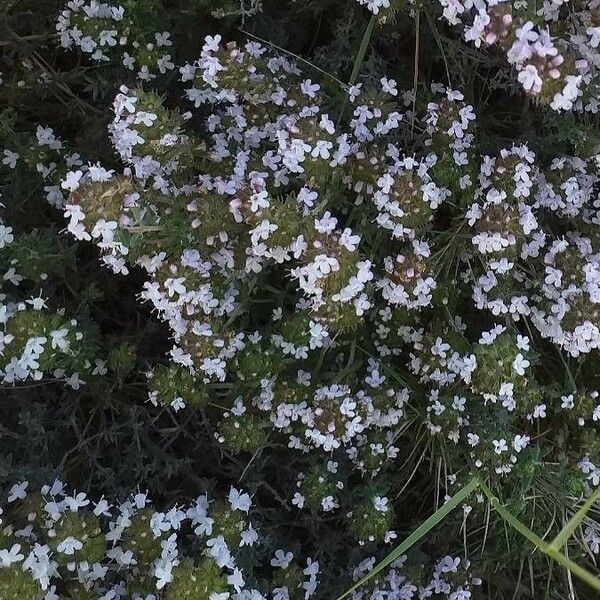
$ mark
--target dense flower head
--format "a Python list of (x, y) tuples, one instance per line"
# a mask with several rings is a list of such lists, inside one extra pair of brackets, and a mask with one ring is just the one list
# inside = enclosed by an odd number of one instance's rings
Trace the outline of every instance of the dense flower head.
[[(508, 0), (489, 2), (463, 2), (459, 0), (439, 0), (443, 10), (443, 18), (451, 24), (461, 26), (465, 40), (472, 42), (478, 47), (482, 45), (498, 45), (506, 55), (508, 62), (516, 68), (518, 80), (526, 92), (546, 103), (555, 111), (577, 110), (598, 113), (598, 67), (600, 63), (597, 32), (597, 4), (595, 0), (579, 3), (571, 13), (567, 2), (544, 2), (533, 18), (523, 10), (527, 6)], [(557, 23), (565, 23), (561, 28)]]
[(169, 48), (172, 44), (169, 31), (144, 31), (135, 20), (136, 11), (127, 10), (121, 5), (96, 1), (70, 0), (57, 19), (56, 30), (59, 35), (61, 46), (68, 49), (75, 47), (95, 61), (106, 62), (118, 58), (127, 69), (134, 71), (140, 80), (150, 81), (160, 74), (164, 74), (175, 68)]
[[(432, 564), (419, 570), (407, 562), (407, 556), (404, 555), (392, 562), (390, 569), (384, 576), (376, 576), (365, 588), (360, 588), (351, 596), (353, 600), (375, 600), (382, 597), (398, 600), (409, 600), (413, 598), (426, 598), (437, 595), (455, 600), (469, 600), (477, 590), (482, 583), (481, 579), (473, 575), (470, 570), (470, 560), (449, 555), (445, 556)], [(354, 570), (354, 578), (358, 579), (368, 573), (374, 567), (374, 557), (363, 560)]]

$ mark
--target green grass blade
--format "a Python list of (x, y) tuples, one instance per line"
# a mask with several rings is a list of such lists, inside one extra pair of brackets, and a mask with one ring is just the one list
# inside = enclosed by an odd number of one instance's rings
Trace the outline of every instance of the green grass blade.
[[(354, 62), (353, 68), (348, 86), (350, 87), (355, 84), (360, 73), (373, 32), (377, 18), (373, 13), (367, 26)], [(346, 96), (343, 102), (338, 116), (337, 123), (339, 124), (342, 118), (349, 98)]]
[(434, 21), (429, 12), (430, 11), (424, 10), (429, 25), (432, 32), (434, 36), (434, 38), (442, 56), (445, 66), (446, 73), (448, 81), (448, 86), (452, 89), (452, 84), (451, 80), (449, 67), (446, 55), (440, 36), (438, 32)]
[(480, 487), (487, 497), (491, 505), (502, 517), (505, 521), (520, 533), (533, 544), (539, 550), (549, 556), (559, 564), (567, 569), (574, 575), (596, 590), (600, 592), (600, 578), (591, 573), (565, 556), (552, 544), (545, 542), (501, 505), (498, 499), (484, 482), (479, 482)]
[(260, 37), (242, 28), (239, 27), (236, 29), (245, 35), (258, 41), (294, 58), (296, 60), (305, 64), (312, 69), (331, 79), (345, 89), (347, 87), (345, 83), (329, 72), (324, 70), (301, 56), (290, 51), (266, 39)]
[(350, 87), (355, 84), (363, 64), (367, 49), (371, 39), (377, 17), (373, 14), (370, 19), (364, 34), (357, 54), (354, 63), (349, 83)]
[(600, 497), (600, 485), (595, 490), (581, 507), (558, 534), (551, 543), (550, 546), (558, 550), (562, 548), (573, 534), (593, 505)]
[(567, 569), (574, 575), (594, 589), (600, 592), (600, 578), (569, 559), (556, 550), (555, 553), (549, 551), (545, 553), (552, 557), (555, 561)]
[(407, 551), (441, 521), (462, 502), (480, 485), (478, 479), (474, 479), (427, 519), (364, 577), (357, 582), (336, 600), (342, 600), (354, 591), (364, 584)]
[(487, 497), (492, 507), (501, 515), (504, 520), (533, 544), (540, 549), (548, 544), (541, 539), (532, 531), (509, 512), (499, 501), (499, 500), (490, 489), (483, 481), (480, 481), (480, 487)]

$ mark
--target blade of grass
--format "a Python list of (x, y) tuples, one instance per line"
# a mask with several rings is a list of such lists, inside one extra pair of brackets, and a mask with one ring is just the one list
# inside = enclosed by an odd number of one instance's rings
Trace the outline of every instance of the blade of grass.
[(439, 49), (443, 59), (445, 66), (446, 73), (449, 87), (452, 88), (452, 85), (448, 63), (446, 55), (441, 39), (431, 15), (428, 11), (424, 11), (429, 25)]
[(550, 545), (553, 549), (560, 550), (566, 543), (573, 534), (593, 505), (600, 497), (600, 487), (599, 485), (586, 501), (553, 540)]
[(596, 590), (600, 592), (600, 579), (579, 565), (570, 560), (554, 547), (540, 538), (502, 506), (498, 499), (484, 482), (480, 480), (478, 485), (487, 497), (491, 505), (509, 525), (510, 525), (533, 544), (539, 550), (553, 559), (583, 581)]
[(414, 131), (416, 111), (417, 90), (419, 69), (420, 41), (420, 10), (417, 9), (415, 15), (415, 40), (414, 63), (413, 86), (413, 102), (411, 122), (411, 139), (414, 135)]
[(557, 352), (565, 369), (570, 385), (571, 384), (573, 394), (577, 390), (577, 386), (574, 378), (569, 366), (564, 357), (560, 349), (557, 348)]
[(480, 485), (478, 479), (474, 479), (464, 487), (426, 520), (364, 577), (357, 582), (336, 600), (342, 600), (368, 581), (378, 573), (393, 562), (408, 550), (424, 536), (462, 502)]
[(270, 41), (253, 34), (242, 28), (237, 28), (241, 33), (275, 49), (292, 57), (296, 60), (305, 64), (325, 76), (330, 78), (343, 88), (346, 88), (346, 84), (332, 74), (322, 69), (313, 63), (298, 55)]
[[(373, 13), (366, 28), (358, 51), (354, 63), (353, 68), (349, 82), (348, 87), (353, 86), (356, 82), (360, 73), (373, 32), (377, 18)], [(347, 103), (347, 95), (343, 102), (338, 116), (337, 123), (339, 124), (343, 116)]]
[(357, 54), (355, 60), (349, 83), (349, 87), (356, 83), (362, 67), (368, 46), (370, 42), (376, 21), (376, 16), (372, 14), (366, 29)]

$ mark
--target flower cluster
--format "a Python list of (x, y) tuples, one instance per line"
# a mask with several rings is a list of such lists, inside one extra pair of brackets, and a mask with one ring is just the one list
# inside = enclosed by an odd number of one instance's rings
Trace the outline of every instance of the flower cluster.
[(465, 2), (461, 0), (440, 0), (444, 17), (451, 25), (462, 25), (465, 40), (473, 42), (478, 48), (481, 44), (496, 45), (506, 54), (507, 61), (518, 71), (517, 78), (525, 90), (557, 111), (579, 110), (597, 113), (599, 109), (600, 25), (597, 0), (590, 0), (576, 4), (560, 1), (544, 2), (534, 15), (527, 14), (528, 5), (509, 0), (473, 2)]
[[(376, 577), (365, 586), (360, 588), (351, 596), (352, 600), (374, 600), (384, 597), (393, 600), (423, 599), (432, 597), (447, 598), (451, 600), (470, 600), (482, 582), (480, 578), (473, 576), (470, 570), (470, 561), (448, 555), (438, 561), (430, 568), (412, 566), (407, 563), (407, 556), (403, 556), (394, 561), (384, 577)], [(354, 570), (354, 579), (360, 579), (373, 568), (375, 561), (374, 557), (365, 559)]]
[(0, 543), (0, 592), (3, 598), (26, 598), (30, 600), (56, 600), (60, 598), (100, 598), (104, 600), (123, 598), (178, 600), (184, 598), (214, 600), (236, 599), (240, 600), (311, 598), (318, 586), (319, 563), (308, 558), (305, 566), (294, 558), (294, 553), (279, 549), (270, 561), (271, 575), (256, 581), (263, 591), (257, 589), (238, 561), (242, 554), (252, 552), (259, 543), (259, 532), (254, 529), (249, 519), (252, 502), (249, 494), (232, 487), (225, 497), (209, 498), (208, 494), (201, 495), (188, 506), (175, 506), (164, 512), (154, 509), (146, 493), (136, 493), (122, 503), (114, 503), (103, 497), (94, 502), (83, 492), (68, 493), (59, 480), (38, 490), (30, 490), (27, 481), (15, 484), (10, 490), (2, 511)]
[(390, 0), (357, 0), (359, 4), (366, 6), (367, 9), (376, 15), (380, 14), (380, 11), (390, 8)]
[(30, 134), (21, 135), (6, 141), (7, 146), (3, 151), (1, 163), (4, 169), (11, 171), (23, 168), (34, 174), (42, 183), (46, 199), (50, 204), (61, 209), (65, 202), (64, 189), (60, 185), (62, 180), (71, 169), (79, 167), (83, 162), (79, 153), (70, 151), (64, 142), (58, 137), (52, 128), (38, 125), (34, 136)]
[[(335, 576), (405, 534), (476, 475), (524, 521), (550, 536), (600, 480), (600, 404), (595, 357), (600, 347), (600, 174), (597, 156), (568, 156), (521, 136), (499, 136), (459, 91), (436, 83), (406, 92), (374, 62), (366, 82), (341, 86), (258, 42), (225, 42), (220, 35), (207, 35), (195, 61), (146, 19), (155, 3), (71, 0), (58, 18), (59, 41), (64, 48), (77, 48), (102, 65), (115, 59), (138, 75), (135, 84), (122, 69), (112, 69), (107, 152), (86, 160), (69, 150), (50, 127), (39, 126), (34, 134), (3, 134), (2, 167), (9, 183), (26, 180), (44, 191), (59, 226), (20, 227), (19, 209), (9, 206), (0, 224), (0, 376), (5, 387), (54, 377), (77, 391), (85, 382), (108, 381), (143, 364), (142, 377), (131, 384), (147, 405), (124, 399), (156, 424), (160, 445), (141, 431), (137, 441), (152, 455), (174, 457), (187, 481), (165, 494), (172, 502), (209, 489), (194, 502), (159, 511), (139, 492), (123, 502), (91, 502), (84, 493), (68, 494), (61, 482), (32, 493), (24, 482), (11, 489), (0, 532), (0, 597), (115, 599), (304, 600), (316, 594), (337, 597), (337, 581), (316, 592), (320, 564), (331, 561)], [(465, 26), (466, 39), (503, 48), (526, 90), (558, 111), (598, 112), (597, 1), (568, 4), (546, 2), (534, 17), (517, 3), (441, 1), (445, 19)], [(526, 543), (516, 543), (481, 496), (454, 513), (417, 551), (354, 593), (354, 599), (475, 598), (480, 584), (467, 559), (454, 558), (451, 540), (464, 536), (465, 558), (508, 543), (511, 567), (538, 564)], [(124, 326), (111, 313), (97, 330), (84, 300), (76, 311), (60, 301), (63, 288), (80, 304), (65, 275), (78, 252), (109, 269), (99, 275), (132, 292), (163, 325), (151, 324), (152, 353), (125, 342), (107, 351), (96, 333)], [(106, 387), (89, 385), (76, 395), (91, 430), (114, 409)], [(569, 545), (569, 557), (583, 561), (600, 550), (600, 527), (592, 510)], [(251, 15), (260, 2), (206, 3), (214, 15)], [(394, 0), (358, 0), (383, 22), (400, 8)], [(193, 471), (198, 457), (180, 456), (192, 439), (211, 466), (205, 478)], [(488, 588), (507, 551), (486, 554)], [(370, 557), (354, 571), (356, 581), (375, 565)], [(553, 115), (553, 119), (594, 120), (594, 114)], [(423, 558), (441, 555), (442, 559), (425, 569)], [(549, 505), (548, 487), (561, 502)], [(165, 466), (164, 481), (176, 480)]]
[(138, 6), (126, 12), (124, 7), (94, 0), (70, 0), (62, 11), (56, 23), (56, 30), (60, 37), (61, 46), (65, 48), (75, 47), (95, 61), (108, 61), (118, 58), (126, 68), (136, 73), (138, 79), (148, 81), (156, 77), (157, 73), (164, 74), (174, 69), (170, 47), (173, 43), (170, 39), (170, 33), (166, 31), (149, 32), (134, 19), (141, 13)]
[[(347, 461), (363, 475), (375, 476), (398, 455), (395, 441), (405, 424), (407, 406), (423, 404), (424, 420), (431, 435), (447, 439), (478, 468), (503, 476), (512, 472), (540, 421), (562, 411), (556, 391), (538, 382), (532, 367), (537, 357), (530, 331), (519, 331), (520, 323), (533, 328), (573, 356), (592, 351), (599, 343), (598, 273), (593, 241), (572, 230), (551, 244), (566, 215), (578, 214), (583, 227), (594, 221), (593, 191), (599, 182), (584, 162), (557, 160), (546, 174), (527, 145), (501, 150), (497, 156), (475, 155), (474, 112), (458, 92), (434, 85), (426, 117), (426, 153), (421, 159), (403, 154), (401, 147), (383, 140), (403, 126), (404, 116), (392, 108), (389, 98), (398, 94), (394, 81), (382, 78), (380, 90), (351, 89), (353, 114), (346, 132), (337, 127), (325, 109), (326, 100), (318, 84), (303, 78), (297, 65), (251, 41), (242, 47), (208, 36), (199, 60), (180, 69), (188, 98), (197, 108), (209, 103), (218, 107), (206, 120), (206, 136), (186, 127), (194, 113), (167, 109), (157, 93), (123, 87), (114, 102), (114, 119), (109, 129), (113, 146), (126, 166), (122, 176), (93, 164), (68, 173), (61, 186), (71, 192), (65, 211), (69, 230), (78, 240), (93, 240), (103, 252), (102, 261), (117, 273), (126, 274), (135, 263), (149, 274), (142, 295), (169, 325), (175, 342), (170, 354), (172, 363), (149, 373), (151, 401), (174, 407), (220, 405), (215, 438), (232, 452), (259, 452), (271, 435), (300, 454), (334, 454), (334, 461), (301, 472), (293, 504), (327, 512), (340, 507), (344, 478), (336, 477), (337, 461)], [(391, 511), (381, 509), (386, 488), (371, 490), (347, 507), (348, 527), (359, 541), (392, 540)], [(464, 296), (489, 315), (508, 319), (488, 330), (468, 331), (458, 304)], [(406, 368), (419, 382), (419, 396), (411, 401), (410, 385), (396, 386), (384, 363), (389, 355), (406, 357)], [(344, 384), (336, 373), (322, 368), (325, 358), (351, 377)], [(267, 308), (252, 315), (257, 289), (272, 290), (260, 300)], [(421, 314), (441, 311), (452, 317), (421, 322)], [(449, 239), (441, 245), (437, 229), (447, 227)], [(378, 356), (365, 360), (370, 347)], [(572, 469), (583, 456), (575, 452)], [(455, 247), (462, 237), (471, 243)]]
[[(0, 289), (0, 378), (4, 384), (15, 384), (29, 380), (38, 381), (45, 377), (51, 377), (62, 380), (71, 388), (77, 390), (91, 377), (101, 377), (108, 372), (107, 361), (102, 358), (102, 350), (92, 323), (80, 323), (77, 319), (67, 316), (64, 309), (53, 309), (43, 291), (43, 287), (49, 278), (60, 274), (64, 267), (63, 261), (68, 258), (68, 249), (62, 248), (55, 230), (17, 234), (0, 219), (0, 271), (2, 275), (2, 285)], [(55, 256), (48, 259), (46, 254), (53, 251)]]
[(105, 360), (97, 356), (100, 354), (94, 334), (82, 328), (75, 319), (69, 319), (59, 312), (55, 313), (48, 310), (43, 297), (36, 297), (25, 302), (0, 304), (0, 376), (3, 382), (12, 384), (30, 379), (37, 381), (48, 375), (61, 380), (77, 391), (89, 377), (105, 375), (108, 371)]

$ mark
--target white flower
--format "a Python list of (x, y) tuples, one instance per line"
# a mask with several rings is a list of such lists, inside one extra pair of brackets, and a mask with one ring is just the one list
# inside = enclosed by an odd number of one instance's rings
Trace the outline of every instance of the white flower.
[(72, 536), (69, 536), (63, 540), (59, 543), (57, 547), (57, 551), (63, 553), (67, 555), (73, 555), (77, 551), (81, 550), (83, 547), (83, 543)]
[(375, 496), (373, 499), (373, 504), (375, 509), (380, 512), (386, 512), (390, 509), (389, 508), (388, 504), (389, 502), (388, 498), (379, 496)]
[(494, 447), (494, 451), (496, 454), (500, 454), (507, 451), (508, 450), (508, 446), (506, 440), (503, 438), (499, 440), (493, 440), (492, 442)]
[(217, 34), (214, 37), (209, 35), (205, 36), (205, 43), (202, 49), (203, 52), (205, 53), (218, 51), (221, 40), (221, 36)]
[(351, 86), (348, 91), (349, 98), (351, 102), (354, 102), (361, 92), (362, 83), (360, 83)]
[(295, 493), (292, 499), (292, 504), (296, 506), (300, 509), (304, 508), (305, 497), (301, 494), (299, 492), (295, 492)]
[(4, 157), (1, 163), (11, 169), (15, 169), (17, 162), (20, 157), (21, 156), (17, 153), (7, 149), (3, 150)]
[(244, 546), (245, 545), (250, 547), (254, 545), (258, 540), (258, 533), (253, 528), (251, 524), (250, 524), (247, 530), (242, 531), (241, 535), (241, 539), (240, 546)]
[(310, 79), (307, 79), (302, 82), (300, 87), (303, 94), (307, 95), (310, 99), (316, 97), (316, 92), (320, 89), (320, 85), (312, 82)]
[(98, 516), (102, 515), (106, 516), (110, 516), (110, 511), (109, 513), (110, 506), (107, 500), (106, 501), (103, 496), (95, 505), (93, 512), (94, 515)]
[(25, 558), (23, 554), (20, 553), (21, 545), (19, 544), (13, 544), (10, 549), (4, 549), (0, 550), (0, 565), (3, 567), (10, 567), (14, 563), (20, 562)]
[(398, 537), (395, 531), (391, 530), (387, 531), (384, 536), (384, 543), (387, 544), (391, 543), (392, 541)]
[(50, 331), (51, 343), (52, 349), (59, 349), (62, 351), (67, 351), (70, 346), (70, 341), (65, 337), (69, 334), (69, 330), (65, 328), (61, 328), (60, 330)]
[(512, 444), (514, 449), (517, 453), (526, 448), (530, 441), (530, 437), (526, 435), (516, 435), (514, 439)]
[(458, 557), (446, 556), (440, 560), (437, 566), (438, 570), (443, 573), (457, 572), (457, 570), (462, 560)]
[(287, 569), (291, 562), (294, 556), (292, 552), (286, 552), (283, 550), (279, 549), (275, 551), (274, 558), (271, 559), (270, 564), (274, 567), (278, 567), (283, 569)]
[(0, 224), (0, 249), (1, 249), (10, 244), (14, 241), (13, 231), (12, 227), (8, 227), (1, 223)]
[(72, 192), (78, 189), (79, 183), (83, 176), (83, 172), (80, 170), (68, 172), (65, 178), (61, 183), (62, 188)]
[(186, 405), (182, 397), (178, 396), (171, 401), (170, 406), (176, 412), (185, 408), (187, 406)]
[(232, 509), (236, 510), (240, 510), (244, 512), (248, 513), (251, 506), (251, 500), (249, 495), (238, 490), (232, 487), (229, 493), (228, 499), (231, 505)]
[(156, 43), (158, 47), (168, 46), (172, 46), (173, 42), (170, 39), (170, 32), (167, 31), (160, 33), (159, 32), (155, 33), (155, 37)]
[(530, 349), (530, 341), (528, 337), (518, 334), (517, 337), (517, 346), (520, 350), (525, 351), (529, 351)]
[(530, 362), (527, 359), (526, 360), (520, 352), (516, 357), (514, 361), (512, 366), (516, 373), (522, 376), (525, 374), (525, 369), (530, 366)]
[(232, 566), (232, 556), (222, 535), (220, 535), (215, 538), (209, 539), (206, 543), (209, 550), (209, 554), (215, 559), (215, 561), (220, 568), (227, 566), (231, 568)]
[(17, 499), (21, 500), (25, 499), (27, 495), (26, 490), (28, 486), (28, 481), (24, 481), (13, 485), (10, 490), (8, 496), (8, 502), (11, 503), (17, 500)]
[(468, 442), (470, 446), (474, 447), (478, 445), (480, 440), (480, 437), (476, 434), (470, 432), (467, 435)]
[(134, 124), (142, 124), (147, 127), (151, 127), (157, 119), (159, 117), (154, 113), (144, 111), (140, 111), (135, 114)]
[(532, 64), (528, 64), (518, 73), (518, 80), (523, 86), (525, 90), (537, 94), (541, 92), (543, 81), (539, 75), (536, 67)]
[(108, 45), (109, 47), (113, 47), (117, 45), (117, 41), (116, 37), (118, 34), (117, 30), (104, 30), (100, 32), (99, 40), (100, 46)]
[(383, 91), (392, 95), (393, 96), (398, 96), (398, 91), (396, 87), (398, 83), (392, 79), (388, 79), (384, 77), (380, 79), (381, 86)]
[(570, 394), (565, 396), (561, 396), (561, 408), (566, 409), (572, 409), (574, 406), (574, 394)]
[(320, 219), (315, 219), (315, 229), (320, 233), (324, 233), (329, 234), (333, 232), (337, 225), (337, 219), (331, 215), (330, 211), (326, 211)]
[(85, 381), (79, 378), (79, 374), (77, 373), (73, 373), (73, 374), (65, 379), (65, 384), (72, 388), (72, 389), (76, 390), (80, 389), (81, 386), (85, 384)]
[(333, 510), (338, 507), (338, 504), (336, 500), (330, 495), (327, 496), (321, 500), (321, 504), (323, 511), (328, 512)]
[(352, 252), (356, 251), (358, 245), (361, 239), (359, 235), (353, 234), (350, 228), (345, 228), (339, 238), (339, 243), (343, 246), (348, 250)]
[(76, 512), (80, 508), (88, 506), (90, 502), (83, 491), (72, 496), (67, 496), (65, 499), (65, 503), (71, 511)]
[(483, 332), (481, 337), (479, 343), (483, 345), (489, 345), (493, 343), (498, 336), (506, 330), (506, 328), (497, 324), (491, 331)]

